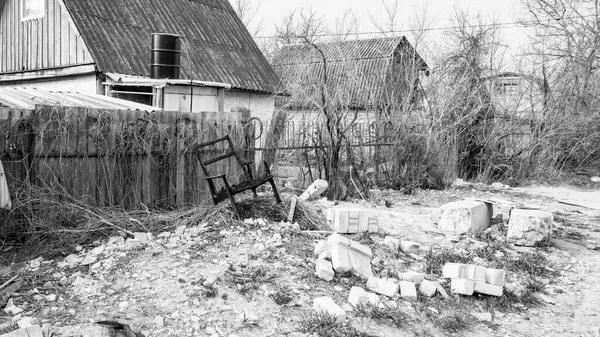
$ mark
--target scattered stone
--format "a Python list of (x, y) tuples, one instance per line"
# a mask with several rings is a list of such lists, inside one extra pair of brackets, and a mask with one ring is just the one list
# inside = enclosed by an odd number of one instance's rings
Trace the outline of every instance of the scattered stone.
[(474, 290), (475, 282), (471, 280), (455, 278), (453, 278), (451, 282), (451, 291), (454, 293), (463, 295), (472, 296), (474, 292)]
[(400, 240), (397, 239), (390, 236), (386, 236), (384, 239), (383, 244), (395, 252), (398, 251), (398, 250), (400, 246)]
[(420, 285), (419, 287), (419, 291), (424, 295), (428, 297), (433, 297), (437, 291), (437, 287), (435, 283), (431, 281), (425, 280), (423, 280)]
[(368, 289), (376, 293), (384, 295), (389, 297), (393, 297), (398, 292), (399, 288), (398, 284), (381, 279), (374, 277), (369, 277), (366, 285), (367, 289)]
[(417, 254), (419, 251), (420, 245), (417, 243), (410, 241), (401, 241), (400, 244), (400, 249), (404, 252), (408, 254)]
[(84, 259), (81, 263), (81, 265), (85, 266), (93, 264), (97, 261), (97, 255), (93, 254), (90, 252)]
[(217, 331), (212, 327), (206, 327), (204, 331), (206, 334), (212, 336), (212, 335), (216, 335), (217, 333)]
[(363, 288), (352, 286), (348, 299), (348, 303), (353, 306), (356, 307), (362, 304), (370, 304), (374, 306), (381, 306), (380, 298), (377, 294), (366, 292)]
[(600, 177), (596, 176), (594, 176), (590, 178), (591, 181), (595, 183), (600, 183)]
[(353, 209), (332, 208), (327, 210), (326, 215), (326, 219), (330, 224), (333, 231), (340, 233), (352, 233), (375, 232), (379, 231), (379, 218), (373, 215), (371, 211), (364, 209), (361, 210)]
[(90, 251), (90, 254), (97, 255), (99, 255), (103, 253), (106, 247), (103, 245), (102, 245), (95, 248)]
[(31, 326), (19, 329), (6, 334), (1, 335), (1, 337), (45, 337), (42, 331), (42, 328), (38, 325), (33, 325), (35, 326)]
[(154, 324), (155, 329), (159, 330), (164, 328), (164, 317), (162, 316), (156, 316), (153, 321), (152, 323)]
[(147, 233), (138, 232), (134, 233), (134, 238), (135, 240), (139, 240), (142, 244), (146, 244), (149, 243), (151, 234)]
[[(23, 317), (16, 322), (20, 329), (32, 327), (34, 325), (32, 324), (33, 318), (31, 317)], [(41, 332), (41, 329), (38, 325), (38, 329), (39, 327)]]
[(323, 240), (320, 240), (315, 246), (314, 251), (314, 255), (317, 256), (318, 256), (323, 252), (328, 250), (328, 245), (327, 241)]
[(470, 314), (478, 319), (478, 320), (487, 322), (491, 322), (492, 320), (492, 314), (490, 313), (472, 313)]
[(53, 302), (57, 299), (57, 295), (55, 294), (52, 294), (45, 296), (45, 300), (49, 302)]
[(501, 297), (503, 293), (503, 287), (501, 286), (490, 284), (483, 282), (475, 282), (474, 287), (474, 292), (487, 295)]
[(324, 297), (315, 298), (313, 301), (313, 309), (318, 313), (324, 313), (332, 316), (336, 319), (336, 323), (339, 324), (343, 323), (346, 319), (346, 312), (339, 306), (334, 302), (332, 298), (324, 296)]
[(399, 283), (400, 293), (400, 297), (415, 301), (417, 300), (417, 292), (415, 284), (412, 282), (404, 281), (400, 281)]
[(425, 278), (424, 274), (412, 271), (407, 272), (399, 273), (398, 276), (399, 280), (405, 281), (412, 282), (418, 285), (422, 283)]
[(485, 282), (491, 284), (500, 286), (504, 286), (505, 282), (505, 271), (500, 269), (493, 269), (487, 268), (485, 272)]
[(548, 296), (544, 294), (540, 294), (540, 299), (545, 302), (554, 305), (556, 305), (556, 300), (555, 300)]
[(346, 238), (334, 232), (328, 239), (329, 246), (333, 268), (337, 272), (349, 272), (351, 271), (362, 277), (368, 278), (372, 276), (371, 264), (372, 252), (370, 248), (368, 247)]
[(490, 227), (490, 220), (493, 214), (493, 209), (492, 204), (474, 200), (463, 200), (443, 205), (441, 208), (442, 214), (438, 226), (439, 229), (446, 232), (450, 232), (458, 234), (469, 233), (475, 233)]
[(328, 184), (327, 180), (317, 179), (298, 197), (299, 200), (304, 201), (305, 201), (317, 198), (328, 188)]
[(316, 276), (319, 278), (329, 282), (333, 280), (334, 276), (334, 270), (333, 270), (331, 262), (325, 260), (320, 259), (316, 261)]
[(508, 227), (507, 237), (510, 242), (520, 246), (534, 246), (539, 243), (549, 240), (552, 232), (553, 221), (553, 217), (552, 213), (540, 210), (520, 209), (513, 209), (510, 213), (510, 217)]
[(509, 189), (511, 188), (510, 185), (506, 185), (499, 182), (494, 182), (496, 183), (493, 183), (489, 186), (492, 187), (493, 189), (502, 190)]
[(142, 243), (140, 240), (136, 239), (128, 239), (125, 241), (127, 249), (128, 248), (131, 249), (138, 247), (142, 245)]

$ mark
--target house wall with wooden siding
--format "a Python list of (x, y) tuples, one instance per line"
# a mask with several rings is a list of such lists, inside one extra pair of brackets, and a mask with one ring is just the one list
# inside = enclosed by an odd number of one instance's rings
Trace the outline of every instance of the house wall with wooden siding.
[(45, 15), (41, 18), (22, 21), (23, 0), (5, 0), (5, 4), (0, 16), (0, 73), (6, 73), (47, 69), (93, 63), (91, 56), (81, 37), (79, 36), (73, 23), (61, 0), (45, 0)]

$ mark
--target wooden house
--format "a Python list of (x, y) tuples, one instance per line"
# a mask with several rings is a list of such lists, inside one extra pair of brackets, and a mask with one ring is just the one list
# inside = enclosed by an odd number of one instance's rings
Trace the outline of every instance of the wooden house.
[[(269, 119), (274, 110), (274, 93), (278, 80), (276, 74), (227, 0), (0, 0), (0, 87), (32, 87), (57, 91), (72, 91), (110, 95), (133, 100), (137, 102), (180, 111), (210, 110), (227, 112), (241, 109), (250, 110), (254, 116)], [(179, 35), (182, 43), (181, 58), (181, 78), (171, 82), (149, 80), (152, 36), (155, 32)], [(168, 94), (179, 95), (170, 100)]]
[(274, 58), (272, 63), (283, 84), (283, 90), (287, 95), (280, 98), (276, 105), (281, 106), (293, 111), (316, 111), (322, 104), (322, 88), (327, 94), (328, 104), (344, 109), (378, 113), (393, 113), (402, 110), (417, 108), (422, 104), (423, 92), (419, 76), (430, 74), (426, 63), (418, 54), (405, 37), (393, 37), (314, 44), (300, 44), (284, 46)]

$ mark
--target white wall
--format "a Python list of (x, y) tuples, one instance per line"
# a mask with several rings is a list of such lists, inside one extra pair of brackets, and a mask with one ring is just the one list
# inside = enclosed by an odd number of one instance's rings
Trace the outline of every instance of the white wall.
[(78, 92), (88, 94), (97, 94), (97, 85), (96, 76), (93, 74), (68, 77), (63, 77), (41, 80), (32, 80), (4, 83), (0, 83), (0, 87), (34, 88), (51, 91), (65, 91)]
[(275, 103), (274, 96), (269, 94), (259, 94), (236, 91), (225, 91), (224, 111), (227, 112), (235, 111), (240, 108), (249, 109), (251, 113), (252, 117), (259, 117), (263, 124), (270, 123), (275, 107)]

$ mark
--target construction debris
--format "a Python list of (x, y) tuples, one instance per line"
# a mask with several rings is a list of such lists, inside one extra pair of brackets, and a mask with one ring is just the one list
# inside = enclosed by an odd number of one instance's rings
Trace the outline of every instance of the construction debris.
[(346, 234), (370, 232), (375, 233), (379, 232), (379, 218), (374, 215), (371, 211), (367, 210), (336, 208), (329, 208), (326, 213), (326, 218), (329, 223), (333, 231)]
[(1, 160), (0, 162), (0, 209), (5, 209), (9, 210), (13, 207), (12, 206), (10, 195), (6, 178), (2, 164)]
[(324, 180), (320, 179), (317, 179), (297, 198), (302, 201), (306, 201), (314, 199), (320, 196), (328, 187), (328, 182)]
[(504, 282), (505, 278), (505, 270), (491, 269), (480, 266), (455, 263), (446, 263), (443, 268), (443, 277), (451, 279), (451, 288), (453, 293), (470, 296), (474, 293), (478, 293), (487, 295), (500, 297), (503, 293)]
[(368, 289), (374, 292), (391, 298), (396, 294), (397, 294), (399, 289), (399, 285), (393, 282), (374, 277), (369, 277), (366, 284), (367, 288)]
[(333, 269), (337, 272), (345, 273), (346, 272), (352, 272), (367, 279), (372, 276), (371, 263), (370, 263), (373, 254), (370, 248), (349, 239), (345, 238), (338, 234), (334, 233), (328, 239), (328, 246), (331, 256), (331, 261), (333, 265)]
[(512, 209), (510, 213), (510, 217), (508, 225), (508, 230), (507, 235), (509, 242), (522, 246), (534, 246), (539, 243), (548, 241), (551, 237), (553, 225), (553, 214), (549, 212), (539, 210), (521, 209)]
[(359, 287), (353, 286), (350, 291), (348, 298), (348, 303), (353, 306), (356, 307), (360, 305), (369, 304), (373, 306), (384, 306), (381, 302), (380, 298), (377, 294), (373, 293), (366, 292), (363, 288)]
[(441, 208), (442, 213), (438, 224), (438, 228), (443, 231), (458, 234), (471, 233), (475, 233), (490, 227), (490, 221), (493, 215), (493, 208), (492, 204), (481, 201), (473, 200), (463, 200), (443, 205)]
[(335, 303), (331, 297), (324, 296), (322, 297), (318, 297), (313, 300), (313, 308), (317, 313), (322, 314), (330, 315), (336, 319), (336, 323), (339, 324), (343, 323), (346, 319), (346, 313), (340, 306)]

